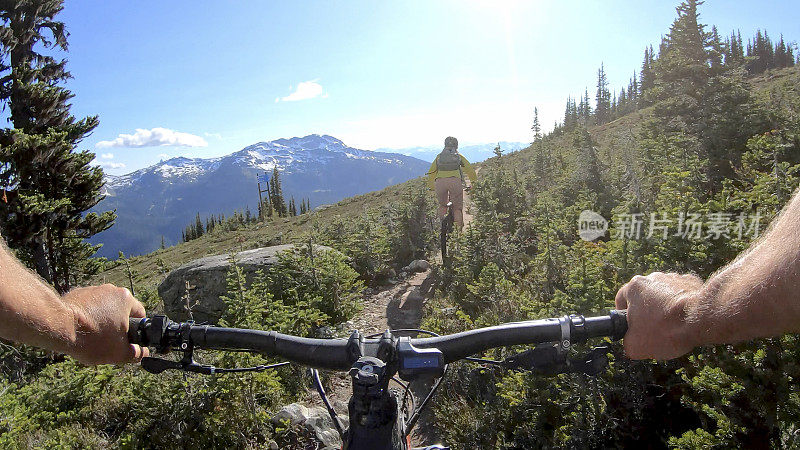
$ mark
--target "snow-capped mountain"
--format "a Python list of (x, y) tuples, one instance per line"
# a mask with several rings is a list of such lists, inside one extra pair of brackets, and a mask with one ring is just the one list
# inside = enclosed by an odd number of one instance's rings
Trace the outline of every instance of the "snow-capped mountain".
[(301, 198), (310, 198), (312, 207), (335, 202), (347, 197), (381, 189), (424, 174), (429, 165), (420, 159), (395, 153), (360, 150), (346, 146), (342, 141), (328, 135), (310, 135), (254, 144), (226, 156), (208, 159), (177, 157), (125, 175), (108, 177), (104, 190), (107, 197), (95, 207), (98, 212), (116, 208), (118, 219), (112, 228), (95, 236), (91, 241), (104, 244), (98, 255), (114, 258), (120, 250), (133, 255), (146, 253), (157, 248), (163, 235), (168, 245), (177, 242), (184, 227), (199, 213), (202, 218), (210, 214), (229, 213), (248, 206), (255, 214), (258, 202), (256, 173), (271, 172), (275, 167), (280, 171), (283, 191), (287, 201), (293, 196), (299, 204)]

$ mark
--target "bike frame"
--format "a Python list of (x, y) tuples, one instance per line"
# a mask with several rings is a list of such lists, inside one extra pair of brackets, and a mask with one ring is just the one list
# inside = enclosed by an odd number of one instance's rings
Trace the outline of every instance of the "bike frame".
[(447, 244), (448, 234), (453, 231), (454, 223), (454, 214), (452, 206), (452, 202), (448, 202), (446, 215), (441, 219), (441, 225), (440, 242), (443, 262), (447, 257)]

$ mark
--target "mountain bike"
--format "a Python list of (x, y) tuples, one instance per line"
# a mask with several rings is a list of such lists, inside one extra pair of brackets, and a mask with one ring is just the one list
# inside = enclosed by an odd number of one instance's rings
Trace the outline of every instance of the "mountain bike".
[[(593, 317), (573, 315), (557, 318), (508, 323), (443, 336), (421, 329), (388, 331), (365, 337), (355, 330), (348, 338), (336, 339), (307, 338), (266, 331), (199, 325), (192, 322), (174, 322), (162, 315), (130, 320), (128, 335), (131, 342), (154, 348), (158, 354), (173, 350), (182, 352), (182, 359), (177, 361), (151, 357), (143, 358), (141, 365), (143, 369), (156, 374), (170, 369), (209, 375), (273, 369), (291, 362), (309, 367), (313, 382), (342, 439), (344, 450), (411, 450), (410, 434), (422, 411), (434, 395), (452, 361), (465, 360), (496, 365), (513, 370), (527, 370), (549, 375), (570, 372), (598, 374), (608, 366), (609, 345), (598, 346), (585, 355), (572, 359), (568, 354), (572, 346), (592, 338), (608, 337), (617, 340), (622, 338), (627, 330), (626, 311), (611, 311), (605, 315)], [(287, 362), (243, 368), (219, 368), (194, 362), (193, 353), (195, 349), (246, 351), (284, 358)], [(348, 404), (349, 428), (345, 428), (330, 403), (320, 381), (318, 369), (349, 372), (352, 383), (352, 394)], [(499, 361), (477, 358), (471, 356), (496, 347), (534, 344), (533, 348)], [(432, 388), (418, 406), (414, 405), (414, 397), (408, 390), (412, 380), (433, 380)], [(431, 336), (422, 338), (398, 337), (399, 332), (414, 332)], [(389, 388), (390, 380), (398, 382), (404, 391)], [(447, 449), (439, 445), (415, 448), (417, 450)]]
[(441, 224), (440, 241), (442, 257), (443, 262), (447, 261), (447, 242), (448, 234), (453, 231), (454, 223), (454, 214), (452, 206), (452, 202), (447, 202), (447, 211), (445, 215), (441, 218)]
[[(454, 223), (454, 218), (453, 203), (448, 201), (446, 214), (441, 219), (440, 245), (442, 254), (442, 260), (444, 263), (448, 263), (447, 256), (447, 245), (448, 235), (453, 231)], [(466, 193), (470, 192), (472, 186), (464, 186), (464, 192)]]

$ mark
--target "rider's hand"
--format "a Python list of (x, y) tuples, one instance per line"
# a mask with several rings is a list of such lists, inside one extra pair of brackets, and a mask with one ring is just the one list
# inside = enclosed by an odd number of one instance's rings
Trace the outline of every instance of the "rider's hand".
[(693, 325), (687, 320), (688, 310), (696, 304), (700, 289), (704, 283), (697, 276), (655, 272), (645, 277), (636, 276), (618, 291), (615, 301), (617, 309), (627, 309), (628, 329), (623, 341), (626, 355), (632, 359), (655, 359), (664, 360), (679, 357), (691, 351), (698, 343)]
[(76, 338), (68, 353), (82, 363), (88, 365), (139, 362), (143, 356), (149, 356), (148, 349), (129, 343), (127, 336), (129, 317), (145, 317), (145, 310), (142, 304), (134, 298), (128, 289), (107, 284), (100, 286), (96, 286), (74, 289), (62, 297), (63, 302), (72, 309), (75, 319)]

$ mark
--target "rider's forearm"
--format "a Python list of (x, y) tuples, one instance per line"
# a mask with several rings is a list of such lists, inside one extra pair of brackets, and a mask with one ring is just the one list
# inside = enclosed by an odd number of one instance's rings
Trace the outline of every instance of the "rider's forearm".
[(68, 351), (74, 343), (76, 338), (75, 318), (72, 308), (63, 302), (60, 296), (38, 276), (27, 269), (15, 258), (0, 239), (0, 337), (8, 340), (64, 353)]
[(735, 261), (711, 277), (697, 294), (687, 299), (686, 316), (690, 335), (697, 345), (736, 342), (761, 337), (775, 336), (790, 332), (800, 332), (800, 195), (796, 194), (766, 234), (746, 252)]

